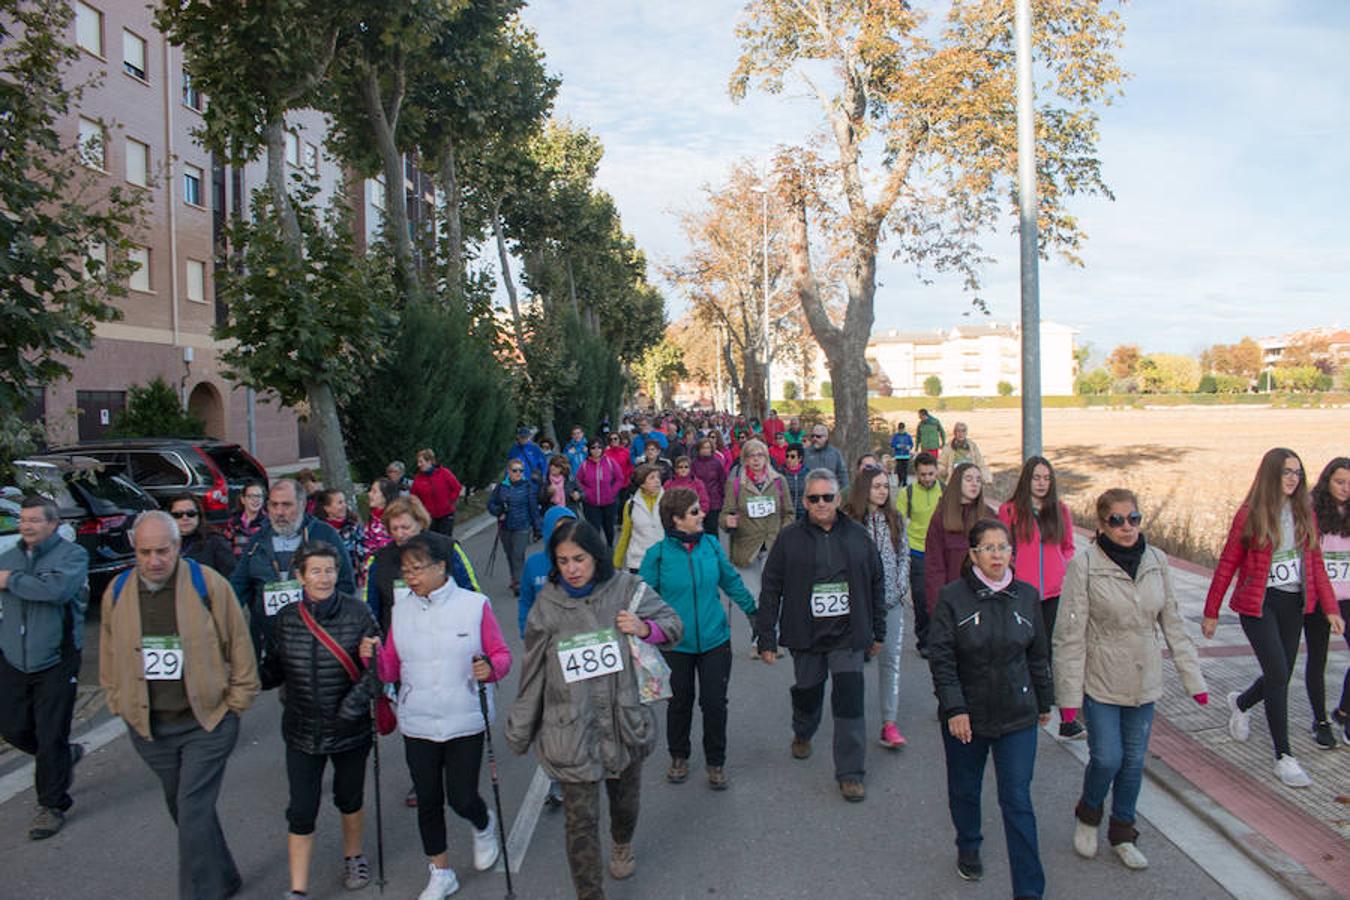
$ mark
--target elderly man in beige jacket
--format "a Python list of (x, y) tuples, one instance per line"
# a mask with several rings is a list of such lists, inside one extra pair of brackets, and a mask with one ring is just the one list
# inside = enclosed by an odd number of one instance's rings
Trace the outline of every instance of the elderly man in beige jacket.
[(218, 900), (238, 892), (243, 882), (225, 840), (215, 808), (227, 761), (239, 736), (239, 715), (251, 705), (260, 688), (252, 642), (241, 606), (227, 580), (213, 570), (179, 556), (180, 537), (174, 520), (160, 510), (142, 513), (131, 530), (137, 563), (110, 584), (103, 595), (100, 649), (100, 678), (109, 710), (125, 720), (133, 747), (161, 781), (169, 813), (178, 826), (179, 896), (185, 900)]

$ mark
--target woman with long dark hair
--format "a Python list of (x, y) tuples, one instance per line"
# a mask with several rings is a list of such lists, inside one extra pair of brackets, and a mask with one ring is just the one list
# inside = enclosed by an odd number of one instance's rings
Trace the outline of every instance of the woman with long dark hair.
[(962, 566), (969, 557), (968, 534), (976, 522), (986, 515), (981, 471), (973, 462), (963, 462), (955, 466), (951, 481), (943, 492), (933, 513), (926, 538), (924, 581), (928, 611), (931, 612), (943, 587), (961, 577)]
[(1238, 581), (1228, 605), (1239, 614), (1241, 625), (1261, 667), (1261, 674), (1245, 691), (1228, 693), (1230, 735), (1239, 742), (1250, 737), (1250, 708), (1263, 701), (1276, 758), (1275, 773), (1287, 787), (1308, 787), (1311, 781), (1291, 752), (1287, 716), (1287, 688), (1294, 669), (1304, 616), (1320, 609), (1333, 633), (1342, 634), (1344, 627), (1326, 571), (1302, 462), (1293, 450), (1275, 447), (1264, 455), (1246, 498), (1235, 515), (1206, 598), (1201, 632), (1210, 639), (1217, 631), (1219, 610), (1230, 583)]
[[(1350, 457), (1336, 457), (1326, 465), (1311, 493), (1313, 509), (1321, 535), (1320, 544), (1328, 577), (1343, 620), (1350, 617)], [(1314, 737), (1320, 748), (1331, 749), (1335, 744), (1335, 738), (1326, 715), (1325, 673), (1330, 641), (1329, 621), (1317, 612), (1304, 614), (1304, 629), (1308, 650), (1306, 669), (1306, 687), (1314, 718)], [(1332, 716), (1342, 728), (1344, 742), (1350, 745), (1350, 671), (1347, 671), (1338, 704)]]
[[(1064, 573), (1075, 551), (1072, 518), (1067, 506), (1058, 498), (1056, 477), (1052, 466), (1044, 456), (1031, 456), (1024, 464), (1011, 498), (1000, 506), (998, 516), (1011, 530), (1014, 540), (1014, 574), (1017, 579), (1036, 587), (1042, 602), (1040, 608), (1048, 635), (1054, 633)], [(1060, 721), (1059, 736), (1066, 739), (1080, 738), (1084, 732), (1082, 722)]]
[(181, 539), (180, 552), (181, 556), (193, 559), (214, 569), (228, 579), (234, 569), (236, 561), (230, 542), (207, 522), (200, 498), (189, 492), (184, 492), (173, 497), (169, 503), (168, 511), (178, 527)]
[(900, 662), (904, 631), (904, 602), (910, 595), (908, 538), (903, 524), (891, 499), (889, 479), (883, 469), (867, 466), (850, 483), (848, 498), (843, 507), (844, 513), (864, 527), (876, 546), (882, 562), (884, 585), (883, 605), (886, 611), (886, 637), (879, 657), (878, 688), (882, 726), (879, 742), (889, 749), (898, 749), (908, 743), (897, 727), (900, 687)]

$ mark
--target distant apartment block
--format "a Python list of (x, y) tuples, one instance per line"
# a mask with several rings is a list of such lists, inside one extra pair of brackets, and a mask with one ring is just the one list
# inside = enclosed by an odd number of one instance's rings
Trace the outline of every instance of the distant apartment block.
[(1350, 364), (1350, 330), (1337, 326), (1326, 326), (1292, 332), (1284, 335), (1260, 338), (1257, 342), (1262, 351), (1263, 368), (1271, 368), (1282, 362), (1286, 352), (1291, 346), (1302, 344), (1312, 344), (1320, 348), (1317, 355), (1324, 357), (1337, 369)]
[[(922, 396), (926, 379), (935, 375), (940, 379), (944, 396), (992, 396), (997, 394), (999, 382), (1008, 382), (1018, 394), (1021, 388), (1021, 328), (1014, 324), (960, 325), (949, 330), (905, 332), (892, 329), (874, 334), (865, 352), (874, 376), (884, 374), (894, 396)], [(1042, 395), (1068, 395), (1073, 393), (1076, 368), (1074, 353), (1075, 329), (1043, 320), (1040, 329)]]

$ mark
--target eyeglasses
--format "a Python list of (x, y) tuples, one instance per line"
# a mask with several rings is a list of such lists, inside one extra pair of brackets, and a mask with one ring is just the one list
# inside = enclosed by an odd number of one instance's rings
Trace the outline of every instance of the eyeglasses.
[(178, 511), (170, 512), (170, 516), (176, 519), (198, 518), (198, 512), (194, 510), (188, 510), (184, 511)]
[(815, 433), (810, 436), (814, 439), (821, 440), (827, 439), (828, 435), (825, 433)]
[(419, 575), (423, 572), (439, 564), (437, 563), (427, 563), (423, 564), (417, 564), (409, 566), (401, 566), (400, 572), (406, 577)]
[(1303, 470), (1300, 468), (1296, 469), (1290, 468), (1284, 468), (1282, 471), (1282, 477), (1288, 477), (1301, 478), (1303, 474)]
[(685, 514), (685, 516), (698, 514), (702, 511), (699, 506), (696, 504), (688, 508)]
[(985, 544), (975, 548), (976, 552), (986, 554), (996, 554), (1001, 555), (1011, 553), (1012, 547), (1006, 543), (1001, 544)]
[(824, 494), (809, 494), (805, 496), (805, 501), (810, 504), (831, 503), (835, 500), (837, 495), (834, 493), (826, 493)]
[(512, 467), (509, 471), (514, 474), (519, 474), (523, 473), (523, 469), (516, 467)]
[(1138, 526), (1142, 521), (1142, 515), (1136, 511), (1124, 516), (1117, 514), (1112, 514), (1107, 517), (1106, 522), (1111, 528), (1119, 528), (1123, 526), (1128, 522), (1132, 526)]
[(263, 500), (263, 494), (255, 492), (256, 493), (247, 493), (243, 494), (244, 499), (253, 500)]

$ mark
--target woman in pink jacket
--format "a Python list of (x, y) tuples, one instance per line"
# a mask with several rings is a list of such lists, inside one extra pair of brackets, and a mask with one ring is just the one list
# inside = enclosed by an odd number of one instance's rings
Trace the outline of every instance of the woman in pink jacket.
[[(1047, 636), (1053, 636), (1065, 572), (1075, 550), (1072, 518), (1068, 508), (1058, 497), (1054, 469), (1043, 456), (1032, 456), (1025, 462), (1011, 498), (1000, 506), (998, 516), (1012, 531), (1014, 546), (1014, 577), (1037, 588), (1041, 601), (1040, 607)], [(1059, 737), (1067, 739), (1083, 737), (1084, 729), (1082, 722), (1060, 722)]]
[(588, 442), (586, 459), (576, 473), (576, 481), (582, 490), (583, 511), (587, 521), (604, 535), (608, 544), (613, 547), (618, 495), (627, 479), (621, 467), (606, 451), (606, 445), (596, 438)]
[(694, 491), (700, 503), (700, 508), (705, 510), (710, 509), (710, 500), (707, 488), (704, 483), (692, 474), (692, 462), (690, 458), (682, 455), (675, 459), (673, 466), (673, 476), (664, 486), (666, 491), (681, 487)]

